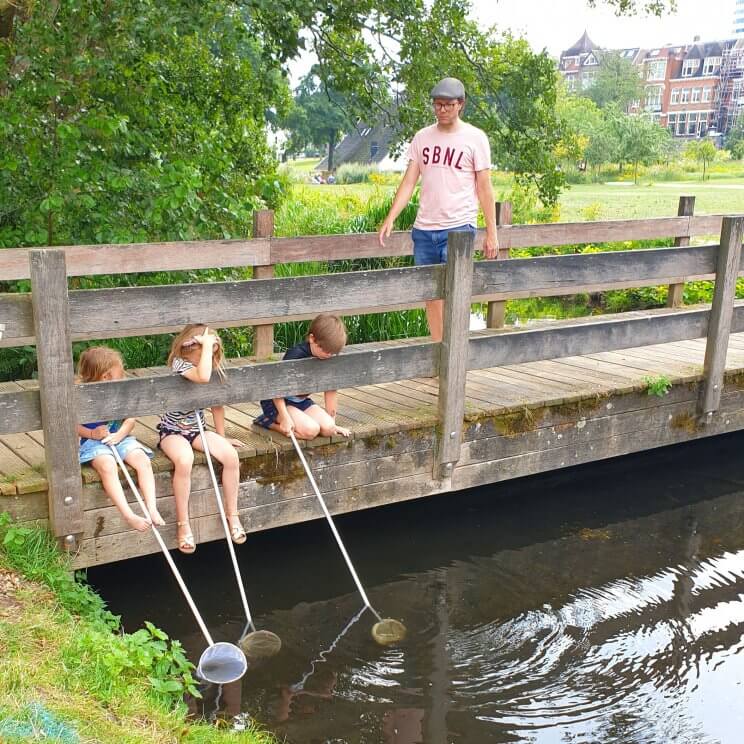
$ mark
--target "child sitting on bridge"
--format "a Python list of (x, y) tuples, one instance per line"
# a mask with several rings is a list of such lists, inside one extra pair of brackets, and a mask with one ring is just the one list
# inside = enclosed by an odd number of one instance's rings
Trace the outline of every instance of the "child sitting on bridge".
[[(260, 401), (263, 413), (255, 419), (255, 423), (265, 428), (274, 430), (288, 436), (292, 429), (297, 438), (310, 440), (319, 435), (324, 436), (340, 435), (346, 437), (350, 437), (350, 431), (336, 424), (335, 419), (337, 412), (337, 391), (331, 390), (324, 393), (325, 410), (315, 403), (307, 393)], [(313, 320), (305, 341), (289, 349), (284, 355), (283, 360), (293, 360), (313, 357), (322, 360), (328, 359), (341, 351), (346, 343), (346, 330), (342, 320), (334, 314), (322, 313)]]
[[(77, 430), (80, 437), (79, 458), (81, 464), (89, 462), (100, 476), (104, 490), (129, 525), (140, 531), (146, 531), (153, 522), (157, 526), (163, 525), (164, 521), (158, 511), (156, 504), (154, 477), (150, 459), (153, 455), (152, 451), (140, 443), (131, 433), (135, 424), (135, 418), (128, 418), (123, 421), (102, 421), (78, 425)], [(106, 347), (90, 347), (81, 354), (78, 367), (79, 380), (84, 383), (118, 380), (124, 379), (123, 359), (117, 350)], [(136, 470), (140, 489), (150, 516), (149, 520), (136, 514), (130, 506), (124, 493), (119, 479), (117, 463), (108, 445), (115, 446), (122, 460)]]
[[(193, 553), (196, 547), (189, 521), (188, 505), (191, 486), (191, 472), (194, 460), (193, 450), (204, 451), (197, 421), (197, 415), (205, 431), (210, 452), (222, 465), (222, 482), (226, 513), (232, 540), (238, 545), (246, 542), (246, 534), (238, 513), (239, 459), (234, 447), (243, 447), (242, 441), (225, 438), (225, 412), (223, 406), (211, 407), (216, 432), (207, 431), (202, 410), (171, 411), (163, 415), (158, 426), (160, 437), (159, 447), (174, 464), (173, 487), (176, 509), (178, 550), (187, 554)], [(167, 363), (174, 372), (195, 383), (204, 384), (209, 383), (214, 369), (224, 379), (222, 339), (203, 324), (188, 325), (173, 341)]]

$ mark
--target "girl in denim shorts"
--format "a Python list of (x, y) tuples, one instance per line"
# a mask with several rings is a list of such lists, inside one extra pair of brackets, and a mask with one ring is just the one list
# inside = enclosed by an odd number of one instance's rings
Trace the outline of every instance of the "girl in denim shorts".
[[(77, 432), (80, 436), (79, 457), (80, 464), (89, 463), (100, 476), (104, 490), (129, 525), (140, 531), (146, 531), (152, 523), (160, 527), (164, 522), (156, 507), (155, 481), (150, 460), (153, 455), (152, 451), (139, 442), (131, 433), (136, 423), (135, 418), (128, 418), (123, 421), (102, 421), (77, 425)], [(124, 369), (122, 357), (116, 350), (105, 347), (90, 347), (81, 354), (78, 367), (78, 378), (84, 383), (112, 381), (124, 379)], [(123, 491), (119, 478), (117, 463), (109, 445), (115, 446), (122, 460), (136, 471), (139, 487), (149, 513), (149, 519), (138, 515), (132, 510)]]

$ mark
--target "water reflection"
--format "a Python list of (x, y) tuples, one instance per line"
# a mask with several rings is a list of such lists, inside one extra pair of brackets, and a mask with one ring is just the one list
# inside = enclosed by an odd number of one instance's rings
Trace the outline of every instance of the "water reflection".
[[(352, 744), (417, 744), (529, 742), (540, 744), (575, 742), (738, 744), (744, 724), (741, 700), (744, 675), (744, 466), (738, 463), (744, 436), (739, 435), (506, 484), (487, 490), (368, 512), (341, 520), (339, 525), (374, 605), (405, 621), (410, 635), (399, 648), (381, 648), (370, 639), (371, 615), (359, 612), (358, 598), (322, 522), (254, 537), (241, 559), (259, 624), (278, 633), (284, 643), (280, 655), (251, 668), (241, 685), (206, 691), (204, 711), (231, 718), (246, 711), (293, 744), (328, 742)], [(149, 605), (146, 594), (117, 583), (122, 567), (91, 572), (92, 581), (133, 626), (147, 616), (183, 641), (196, 658), (203, 645), (166, 574), (156, 591), (168, 598), (165, 605)], [(217, 549), (200, 545), (201, 563), (182, 561), (216, 638), (234, 640), (242, 630), (240, 602), (230, 587), (228, 567)], [(151, 560), (146, 573), (157, 583), (158, 571)]]

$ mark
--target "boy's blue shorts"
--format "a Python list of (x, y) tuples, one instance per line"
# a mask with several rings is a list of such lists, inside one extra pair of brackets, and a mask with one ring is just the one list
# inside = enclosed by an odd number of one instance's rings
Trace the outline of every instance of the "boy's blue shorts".
[[(99, 440), (87, 439), (80, 445), (79, 452), (79, 462), (83, 464), (91, 461), (97, 457), (106, 455), (113, 458), (113, 455), (108, 445), (104, 444)], [(138, 449), (143, 450), (151, 459), (153, 456), (153, 451), (141, 443), (133, 436), (126, 436), (120, 443), (115, 446), (122, 460), (126, 460), (127, 455)]]
[[(267, 401), (261, 401), (261, 404), (263, 413), (254, 419), (254, 423), (264, 428), (269, 429), (273, 423), (275, 423), (278, 417), (278, 411), (272, 399)], [(314, 405), (314, 401), (309, 397), (305, 398), (287, 397), (285, 400), (287, 406), (292, 406), (304, 411)]]
[(470, 232), (475, 233), (476, 228), (470, 224), (464, 225), (443, 230), (423, 230), (413, 227), (412, 238), (414, 246), (414, 265), (424, 265), (446, 263), (447, 259), (447, 253), (448, 233), (453, 232)]

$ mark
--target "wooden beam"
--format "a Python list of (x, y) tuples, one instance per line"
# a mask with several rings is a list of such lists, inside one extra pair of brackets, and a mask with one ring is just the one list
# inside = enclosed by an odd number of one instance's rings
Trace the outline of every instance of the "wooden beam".
[(64, 251), (56, 249), (39, 250), (35, 249), (28, 252), (31, 282), (35, 332), (38, 343), (37, 353), (41, 416), (44, 434), (47, 478), (49, 484), (48, 499), (50, 524), (54, 535), (63, 538), (63, 546), (69, 550), (75, 549), (78, 536), (83, 530), (82, 482), (79, 462), (74, 374), (67, 295), (67, 279)]
[(699, 409), (700, 414), (708, 420), (712, 419), (712, 414), (719, 406), (724, 376), (729, 337), (731, 329), (737, 277), (741, 261), (742, 241), (744, 237), (744, 217), (727, 217), (723, 219), (713, 301), (709, 319), (704, 367), (704, 382)]
[[(83, 245), (58, 247), (65, 253), (68, 276), (84, 276), (138, 272), (198, 270), (219, 267), (239, 267), (269, 263), (270, 251), (270, 240), (262, 238), (251, 240), (215, 240), (156, 243)], [(29, 278), (29, 248), (5, 249), (0, 252), (0, 280), (16, 280)]]
[(440, 432), (434, 467), (433, 478), (451, 478), (453, 465), (459, 460), (464, 412), (465, 389), (467, 366), (471, 291), (473, 271), (474, 235), (466, 232), (450, 232), (448, 238), (448, 258), (446, 269), (443, 335), (439, 356), (439, 410)]
[[(670, 284), (668, 290), (667, 307), (677, 308), (683, 306), (683, 300), (684, 282)], [(678, 216), (693, 216), (695, 201), (695, 196), (680, 196), (678, 206)], [(689, 235), (675, 237), (674, 244), (675, 247), (685, 246), (689, 245)]]
[[(503, 328), (505, 324), (505, 301), (489, 301), (487, 305), (486, 316), (486, 326), (489, 328)], [(512, 221), (512, 203), (508, 202), (496, 202), (496, 221), (498, 227), (511, 225)], [(510, 245), (508, 239), (505, 234), (503, 246), (501, 243), (500, 230), (496, 230), (499, 237), (499, 246), (497, 260), (504, 260), (510, 258)]]
[[(259, 360), (270, 358), (273, 352), (274, 344), (274, 328), (272, 324), (254, 325), (253, 354)], [(253, 238), (271, 238), (274, 231), (274, 210), (260, 210), (253, 213)], [(274, 264), (256, 265), (254, 269), (254, 279), (270, 279), (274, 277)]]

